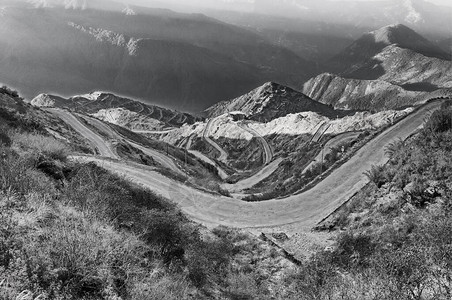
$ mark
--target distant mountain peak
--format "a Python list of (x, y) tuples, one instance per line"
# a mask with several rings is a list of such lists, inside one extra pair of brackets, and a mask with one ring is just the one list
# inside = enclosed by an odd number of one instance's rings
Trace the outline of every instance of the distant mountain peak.
[(82, 10), (86, 9), (88, 4), (86, 0), (28, 0), (28, 2), (37, 8), (43, 8), (59, 6), (63, 6), (67, 9), (82, 9)]
[(127, 4), (125, 8), (121, 11), (125, 14), (129, 16), (133, 16), (138, 14), (132, 9), (134, 8), (129, 7), (131, 6)]
[(394, 44), (404, 44), (411, 41), (420, 39), (424, 41), (425, 40), (423, 37), (407, 26), (402, 24), (392, 24), (371, 32), (368, 34), (372, 35), (377, 43), (383, 43), (387, 45)]
[(246, 94), (231, 100), (221, 102), (207, 109), (206, 111), (209, 117), (214, 117), (222, 115), (226, 113), (239, 111), (245, 114), (251, 119), (262, 122), (267, 122), (277, 118), (285, 116), (292, 113), (296, 113), (306, 111), (312, 111), (327, 116), (337, 116), (336, 112), (330, 107), (314, 100), (304, 94), (289, 87), (273, 82), (267, 82)]
[(111, 93), (100, 91), (94, 91), (87, 94), (79, 95), (71, 97), (71, 98), (75, 99), (76, 98), (83, 98), (89, 100), (96, 101), (100, 99), (103, 96), (114, 95)]

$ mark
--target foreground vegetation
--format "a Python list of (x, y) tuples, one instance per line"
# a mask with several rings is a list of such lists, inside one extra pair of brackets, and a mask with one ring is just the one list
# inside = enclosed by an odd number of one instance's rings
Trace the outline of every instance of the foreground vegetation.
[(23, 126), (32, 108), (25, 105), (22, 113), (5, 109), (0, 122), (0, 299), (267, 299), (283, 293), (274, 288), (281, 273), (292, 265), (279, 252), (252, 236), (224, 228), (217, 228), (211, 232), (191, 222), (171, 203), (152, 193), (109, 173), (93, 164), (80, 164), (67, 160), (67, 155), (72, 152), (71, 145), (48, 134), (43, 126), (33, 127)]
[(248, 234), (221, 227), (210, 231), (189, 221), (173, 204), (152, 193), (109, 173), (93, 164), (80, 164), (66, 160), (75, 147), (69, 140), (54, 138), (47, 130), (50, 123), (44, 125), (30, 113), (31, 108), (16, 98), (8, 108), (0, 108), (0, 299), (254, 299), (450, 299), (452, 295), (452, 126), (452, 107), (446, 105), (430, 118), (421, 132), (406, 142), (399, 141), (386, 148), (390, 161), (386, 166), (376, 166), (367, 173), (371, 183), (318, 229), (341, 230), (334, 247), (319, 252), (297, 266), (286, 260), (283, 253)]
[(302, 294), (307, 294), (306, 299), (450, 299), (452, 295), (452, 122), (452, 107), (446, 103), (440, 110), (432, 115), (421, 132), (406, 142), (400, 141), (391, 144), (386, 151), (390, 159), (386, 166), (376, 166), (366, 174), (372, 182), (357, 195), (331, 219), (319, 228), (338, 229), (343, 230), (334, 249), (328, 252), (321, 252), (309, 262), (305, 268), (293, 277)]

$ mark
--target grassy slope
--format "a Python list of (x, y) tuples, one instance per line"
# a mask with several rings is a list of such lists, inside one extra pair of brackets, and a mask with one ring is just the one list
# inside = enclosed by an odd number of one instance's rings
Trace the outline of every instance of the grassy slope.
[(406, 142), (397, 142), (388, 146), (387, 153), (390, 157), (390, 162), (384, 166), (376, 166), (368, 173), (371, 183), (340, 210), (317, 229), (341, 230), (335, 248), (320, 252), (310, 261), (306, 263), (306, 267), (292, 277), (291, 281), (297, 285), (299, 294), (307, 295), (304, 299), (383, 299), (447, 299), (451, 298), (452, 276), (452, 161), (451, 157), (452, 147), (452, 107), (445, 105), (440, 111), (433, 114), (423, 130)]
[[(210, 232), (187, 220), (174, 205), (148, 191), (134, 185), (91, 164), (81, 164), (67, 161), (65, 156), (71, 152), (70, 145), (51, 136), (42, 126), (37, 129), (26, 124), (28, 119), (36, 110), (27, 106), (20, 115), (10, 111), (0, 119), (0, 150), (2, 154), (0, 168), (0, 288), (0, 299), (17, 299), (23, 296), (34, 299), (40, 296), (46, 299), (266, 299), (272, 297), (282, 297), (284, 290), (277, 287), (286, 270), (292, 267), (282, 253), (252, 236), (224, 228), (218, 228)], [(2, 109), (7, 104), (2, 97)]]

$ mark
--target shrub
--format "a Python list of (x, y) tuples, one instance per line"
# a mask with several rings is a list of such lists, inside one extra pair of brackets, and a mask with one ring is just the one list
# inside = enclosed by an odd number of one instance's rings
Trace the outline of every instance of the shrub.
[(368, 179), (372, 182), (379, 188), (385, 184), (386, 183), (390, 181), (390, 177), (385, 168), (385, 166), (381, 165), (373, 165), (370, 170), (364, 173)]
[(338, 238), (336, 250), (332, 254), (332, 262), (340, 267), (345, 269), (349, 269), (358, 267), (367, 266), (369, 257), (371, 257), (374, 252), (376, 245), (374, 244), (369, 236), (362, 234), (345, 233)]
[(0, 92), (1, 94), (5, 94), (12, 97), (13, 98), (18, 98), (19, 96), (18, 92), (17, 91), (10, 88), (4, 85), (1, 87), (0, 88)]
[(443, 105), (441, 109), (436, 111), (432, 114), (428, 120), (425, 125), (425, 128), (430, 132), (434, 134), (435, 134), (447, 131), (452, 129), (452, 107), (445, 105)]
[(10, 138), (6, 133), (6, 131), (5, 127), (0, 127), (0, 147), (8, 147), (10, 146), (12, 142)]
[(11, 134), (13, 142), (13, 146), (24, 151), (31, 153), (37, 157), (42, 156), (50, 159), (61, 160), (65, 160), (69, 151), (68, 146), (62, 142), (52, 137), (40, 135), (40, 134), (15, 131)]
[(395, 141), (389, 144), (385, 149), (385, 154), (391, 159), (393, 159), (396, 153), (402, 149), (404, 145), (404, 141), (400, 138)]

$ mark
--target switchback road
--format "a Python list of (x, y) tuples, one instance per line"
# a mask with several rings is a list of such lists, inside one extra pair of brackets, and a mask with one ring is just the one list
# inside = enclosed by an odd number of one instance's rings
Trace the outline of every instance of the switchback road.
[(280, 227), (288, 225), (295, 226), (299, 229), (307, 230), (311, 228), (345, 202), (369, 182), (364, 173), (374, 165), (380, 165), (388, 162), (384, 152), (388, 144), (400, 138), (405, 139), (413, 133), (422, 124), (425, 117), (428, 113), (439, 108), (442, 102), (438, 101), (429, 103), (414, 112), (398, 123), (384, 131), (356, 152), (352, 158), (335, 170), (321, 182), (311, 189), (300, 194), (281, 199), (250, 203), (234, 199), (206, 193), (195, 189), (134, 164), (117, 162), (90, 158), (107, 169), (118, 174), (124, 175), (130, 180), (149, 188), (159, 194), (177, 203), (184, 212), (193, 219), (209, 226), (223, 225), (240, 228), (251, 228)]

